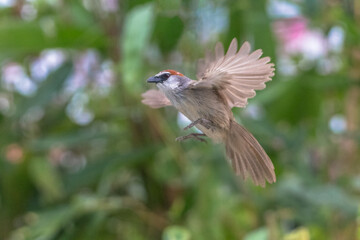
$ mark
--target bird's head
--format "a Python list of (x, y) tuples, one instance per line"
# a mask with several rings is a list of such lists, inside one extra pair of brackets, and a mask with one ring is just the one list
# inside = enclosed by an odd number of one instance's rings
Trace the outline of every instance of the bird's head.
[(160, 89), (165, 90), (172, 90), (181, 88), (187, 86), (187, 83), (191, 80), (179, 72), (172, 70), (164, 70), (153, 76), (147, 79), (148, 84), (149, 83), (156, 83), (156, 84)]

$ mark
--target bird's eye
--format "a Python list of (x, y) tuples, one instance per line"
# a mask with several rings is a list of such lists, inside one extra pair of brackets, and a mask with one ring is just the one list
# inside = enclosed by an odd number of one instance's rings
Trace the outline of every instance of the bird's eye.
[(167, 80), (171, 75), (170, 73), (165, 73), (161, 74), (160, 78), (164, 80), (163, 81)]

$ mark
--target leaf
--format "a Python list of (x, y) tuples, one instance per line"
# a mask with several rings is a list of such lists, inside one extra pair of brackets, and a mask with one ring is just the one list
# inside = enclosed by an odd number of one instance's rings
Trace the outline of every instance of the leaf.
[(147, 3), (152, 2), (152, 0), (130, 0), (132, 1), (128, 1), (126, 5), (127, 5), (128, 9), (129, 10), (134, 8), (140, 5), (143, 5)]
[(191, 234), (190, 236), (190, 232), (185, 228), (180, 226), (168, 226), (164, 231), (163, 236), (163, 240), (190, 240)]
[[(323, 92), (321, 92), (316, 89), (310, 84), (311, 80), (309, 73), (302, 75), (298, 76), (296, 79), (274, 83), (274, 85), (282, 84), (283, 86), (276, 87), (272, 90), (268, 89), (271, 93), (278, 94), (282, 94), (276, 99), (274, 95), (273, 101), (266, 104), (269, 109), (269, 116), (275, 120), (280, 121), (278, 120), (286, 121), (294, 125), (298, 124), (300, 122), (312, 120), (316, 119), (320, 113), (320, 108), (322, 101), (322, 96)], [(263, 93), (269, 96), (269, 93)]]
[(256, 230), (251, 232), (245, 236), (244, 240), (267, 240), (268, 238), (268, 230), (264, 227), (262, 228), (256, 229)]
[(93, 140), (109, 138), (113, 135), (104, 131), (100, 131), (97, 129), (89, 129), (79, 130), (71, 130), (71, 132), (62, 133), (58, 134), (49, 134), (46, 136), (38, 139), (34, 139), (30, 144), (30, 148), (35, 151), (48, 150), (55, 146), (60, 146), (70, 148), (79, 146), (83, 146), (87, 144)]
[(297, 217), (304, 221), (309, 221), (313, 222), (320, 221), (321, 217), (326, 213), (322, 212), (322, 209), (328, 209), (328, 212), (340, 213), (348, 219), (354, 219), (356, 216), (357, 200), (351, 195), (338, 186), (329, 184), (325, 185), (314, 184), (313, 182), (309, 183), (306, 186), (299, 178), (289, 177), (284, 181), (280, 182), (277, 191), (277, 200), (282, 204), (297, 210), (298, 214)]
[(29, 171), (31, 177), (38, 189), (42, 194), (46, 202), (50, 202), (55, 201), (61, 199), (64, 195), (64, 191), (62, 183), (60, 178), (58, 174), (55, 169), (51, 166), (50, 162), (45, 159), (30, 159)]
[(228, 46), (233, 38), (235, 37), (239, 37), (240, 42), (246, 40), (246, 17), (245, 19), (246, 14), (246, 10), (247, 9), (243, 8), (238, 7), (239, 3), (238, 1), (233, 1), (229, 10), (229, 31), (228, 29), (229, 35), (226, 44), (226, 46)]
[(308, 229), (303, 227), (299, 228), (298, 228), (289, 233), (284, 236), (284, 240), (310, 240), (310, 233)]
[(124, 29), (122, 46), (123, 55), (123, 60), (122, 69), (125, 83), (129, 91), (140, 92), (140, 90), (145, 81), (141, 81), (143, 65), (142, 60), (148, 44), (150, 36), (153, 26), (153, 7), (151, 3), (146, 5), (137, 7), (132, 10), (127, 16), (125, 20), (125, 25)]
[(11, 239), (20, 239), (17, 237), (21, 236), (21, 239), (32, 239), (43, 240), (54, 239), (57, 234), (61, 235), (61, 230), (67, 226), (73, 223), (75, 219), (86, 214), (106, 211), (113, 212), (121, 208), (122, 208), (122, 199), (115, 197), (109, 197), (105, 198), (92, 195), (76, 195), (68, 205), (61, 206), (52, 208), (49, 210), (36, 213), (31, 213), (27, 214), (28, 224), (14, 231)]
[(76, 25), (80, 26), (84, 26), (84, 27), (96, 24), (96, 22), (94, 19), (94, 15), (90, 14), (92, 13), (88, 11), (84, 8), (84, 5), (80, 2), (82, 1), (73, 1), (69, 2), (69, 9), (71, 12), (71, 17)]
[(157, 42), (158, 43), (160, 48), (163, 53), (168, 53), (175, 50), (184, 28), (184, 24), (180, 17), (178, 16), (170, 17), (162, 16), (158, 16), (156, 20), (154, 34), (153, 32), (153, 37)]
[(274, 59), (275, 55), (274, 40), (273, 35), (271, 30), (271, 26), (269, 23), (270, 20), (268, 14), (266, 14), (266, 1), (249, 1), (249, 9), (245, 10), (246, 18), (246, 22), (245, 27), (246, 25), (248, 31), (253, 37), (255, 44), (253, 47), (254, 49), (261, 48), (263, 51), (265, 56), (270, 56), (275, 63)]
[(4, 21), (0, 23), (0, 59), (5, 58), (21, 56), (28, 54), (38, 53), (42, 50), (49, 48), (78, 48), (83, 49), (91, 47), (104, 48), (106, 38), (99, 27), (94, 24), (86, 27), (82, 27), (71, 24), (61, 22), (57, 22), (49, 18), (45, 18), (41, 21), (26, 22), (16, 21)]
[(146, 160), (147, 160), (148, 156), (152, 154), (157, 150), (153, 147), (145, 147), (147, 148), (135, 149), (132, 151), (127, 153), (123, 153), (119, 154), (118, 152), (113, 153), (109, 153), (106, 155), (102, 155), (100, 159), (94, 159), (87, 164), (85, 168), (81, 171), (65, 176), (64, 180), (67, 193), (68, 192), (72, 192), (77, 190), (82, 187), (88, 186), (92, 184), (101, 182), (102, 178), (100, 179), (101, 175), (105, 180), (105, 176), (109, 175), (113, 172), (117, 172), (125, 168), (129, 168)]
[(48, 211), (45, 211), (39, 214), (34, 213), (30, 213), (26, 216), (31, 219), (29, 226), (25, 226), (14, 231), (11, 239), (19, 239), (18, 236), (22, 236), (22, 239), (30, 239), (45, 240), (52, 239), (59, 230), (75, 216), (73, 209), (66, 206), (58, 207), (52, 209)]
[(50, 74), (47, 78), (39, 87), (35, 95), (29, 98), (21, 98), (17, 105), (19, 106), (17, 109), (16, 116), (18, 117), (22, 115), (27, 112), (30, 108), (37, 106), (42, 107), (48, 104), (56, 95), (61, 89), (64, 83), (67, 79), (72, 71), (73, 67), (71, 62), (66, 62), (56, 70)]
[(28, 200), (33, 194), (33, 189), (28, 172), (28, 161), (24, 161), (18, 165), (14, 166), (10, 165), (6, 162), (0, 157), (1, 164), (0, 165), (0, 195), (2, 212), (6, 212), (11, 216), (18, 216), (21, 212), (25, 211), (28, 204)]
[(358, 206), (357, 219), (357, 239), (359, 240), (360, 238), (360, 205)]
[(158, 9), (161, 13), (168, 12), (174, 12), (178, 13), (179, 10), (181, 6), (181, 0), (174, 0), (170, 1), (166, 0), (158, 0), (156, 1), (157, 5), (157, 11)]

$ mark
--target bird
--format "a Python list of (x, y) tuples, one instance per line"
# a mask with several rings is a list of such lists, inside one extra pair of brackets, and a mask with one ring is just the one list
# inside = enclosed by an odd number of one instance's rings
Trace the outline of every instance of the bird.
[(265, 83), (274, 77), (275, 65), (271, 61), (270, 57), (261, 57), (263, 53), (261, 49), (252, 52), (249, 42), (244, 42), (238, 50), (238, 42), (235, 37), (231, 42), (226, 53), (221, 42), (216, 43), (214, 53), (207, 52), (204, 59), (198, 60), (197, 80), (193, 80), (179, 72), (171, 69), (161, 71), (157, 74), (147, 79), (147, 82), (156, 84), (158, 90), (154, 89), (149, 90), (142, 94), (142, 103), (154, 108), (173, 106), (192, 122), (184, 130), (190, 129), (194, 126), (202, 132), (197, 132), (176, 138), (177, 142), (193, 138), (200, 141), (205, 141), (204, 137), (208, 137), (215, 143), (224, 143), (226, 155), (234, 170), (235, 174), (240, 176), (244, 180), (250, 177), (255, 185), (265, 187), (266, 182), (271, 183), (277, 182), (273, 163), (262, 147), (252, 134), (236, 121), (231, 109), (235, 107), (245, 108), (249, 98), (255, 97), (255, 90), (261, 90), (266, 87)]

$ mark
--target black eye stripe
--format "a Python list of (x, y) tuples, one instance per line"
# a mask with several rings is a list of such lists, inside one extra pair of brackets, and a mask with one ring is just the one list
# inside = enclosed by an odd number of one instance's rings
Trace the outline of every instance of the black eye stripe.
[(163, 74), (156, 76), (159, 78), (163, 81), (167, 80), (171, 75), (170, 73), (161, 73)]
[(168, 77), (166, 78), (170, 77), (170, 73), (164, 73), (159, 76), (161, 77)]

